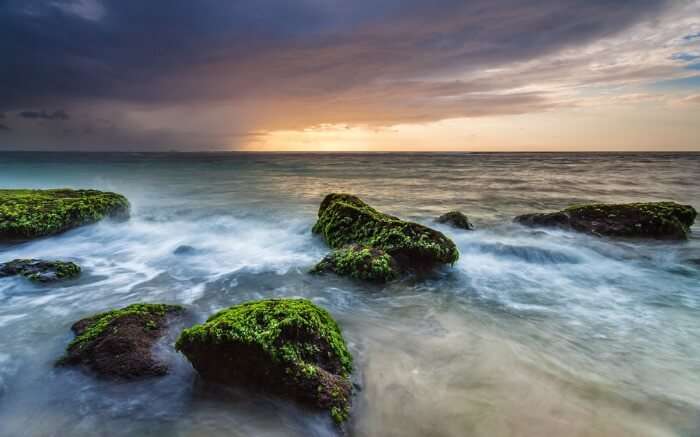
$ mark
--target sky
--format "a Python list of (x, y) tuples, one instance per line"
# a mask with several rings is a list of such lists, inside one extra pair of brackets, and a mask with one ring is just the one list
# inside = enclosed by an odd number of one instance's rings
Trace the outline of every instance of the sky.
[(700, 151), (700, 0), (351, 0), (0, 0), (0, 150), (38, 150), (221, 151), (225, 150), (294, 151), (586, 151), (611, 150)]

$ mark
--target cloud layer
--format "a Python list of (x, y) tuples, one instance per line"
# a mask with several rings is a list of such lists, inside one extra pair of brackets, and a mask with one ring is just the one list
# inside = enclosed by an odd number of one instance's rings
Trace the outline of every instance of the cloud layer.
[[(525, 2), (513, 0), (437, 0), (331, 1), (305, 0), (242, 0), (231, 2), (212, 0), (54, 0), (7, 0), (0, 4), (0, 52), (4, 62), (0, 74), (0, 112), (20, 114), (21, 120), (11, 127), (14, 144), (96, 145), (111, 148), (118, 146), (216, 148), (238, 145), (265, 131), (299, 129), (327, 123), (378, 126), (430, 122), (452, 118), (531, 113), (587, 104), (600, 99), (641, 93), (639, 88), (653, 82), (690, 76), (700, 25), (700, 4), (696, 1), (629, 0), (542, 0)], [(62, 119), (61, 126), (37, 122)], [(53, 112), (42, 108), (66, 108)]]

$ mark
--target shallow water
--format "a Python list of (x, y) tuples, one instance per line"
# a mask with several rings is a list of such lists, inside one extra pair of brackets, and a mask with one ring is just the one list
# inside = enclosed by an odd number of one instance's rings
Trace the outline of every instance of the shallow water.
[[(347, 432), (357, 436), (700, 436), (700, 225), (688, 243), (614, 241), (559, 231), (526, 229), (510, 223), (516, 214), (556, 209), (585, 201), (675, 200), (700, 207), (700, 154), (58, 154), (0, 153), (0, 187), (82, 187), (118, 191), (128, 196), (134, 208), (130, 222), (100, 223), (36, 242), (0, 247), (0, 261), (24, 257), (72, 259), (84, 266), (84, 275), (75, 282), (38, 286), (16, 278), (0, 279), (0, 436), (232, 436), (333, 435), (337, 432), (325, 415), (307, 411), (278, 399), (201, 383), (187, 362), (169, 347), (179, 328), (202, 320), (218, 309), (251, 299), (278, 296), (303, 296), (328, 309), (338, 319), (355, 360), (358, 390)], [(381, 287), (329, 276), (315, 277), (305, 273), (328, 249), (309, 232), (322, 196), (331, 191), (353, 192), (383, 211), (436, 227), (455, 240), (462, 255), (456, 264), (421, 280), (410, 278)], [(71, 339), (70, 324), (88, 314), (141, 301), (186, 304), (191, 313), (157, 348), (174, 369), (164, 378), (124, 384), (98, 380), (77, 370), (55, 369), (51, 366)], [(431, 219), (449, 209), (462, 209), (478, 228), (470, 233), (434, 224)], [(188, 254), (173, 254), (181, 244), (195, 248)]]

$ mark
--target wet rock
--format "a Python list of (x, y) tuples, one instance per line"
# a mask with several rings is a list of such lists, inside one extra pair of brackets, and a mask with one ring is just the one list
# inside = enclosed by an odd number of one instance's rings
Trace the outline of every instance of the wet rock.
[(329, 254), (311, 270), (312, 273), (334, 273), (343, 276), (348, 276), (358, 279), (379, 282), (385, 282), (396, 278), (400, 274), (395, 259), (380, 249), (356, 245), (350, 245), (334, 251)]
[(0, 242), (22, 241), (60, 233), (79, 226), (94, 223), (105, 218), (126, 219), (129, 215), (130, 204), (125, 197), (119, 194), (92, 190), (72, 190), (68, 189), (38, 190), (0, 190)]
[(193, 247), (188, 245), (180, 245), (174, 250), (173, 254), (178, 255), (186, 256), (188, 255), (192, 255), (196, 254), (197, 250)]
[(0, 277), (20, 275), (32, 281), (45, 283), (54, 281), (71, 279), (79, 276), (81, 269), (78, 265), (72, 262), (56, 261), (49, 261), (34, 259), (16, 259), (6, 263), (0, 263)]
[(683, 205), (672, 202), (652, 202), (646, 203), (612, 204), (596, 204), (572, 206), (561, 211), (552, 213), (542, 213), (521, 215), (515, 218), (515, 222), (528, 226), (556, 227), (588, 233), (599, 236), (677, 240), (683, 240), (689, 237), (691, 227), (697, 215), (696, 209), (689, 205)]
[(71, 328), (77, 337), (68, 345), (65, 355), (57, 362), (57, 366), (81, 365), (101, 376), (119, 379), (132, 379), (165, 375), (168, 371), (168, 366), (153, 356), (152, 349), (155, 343), (164, 335), (169, 319), (182, 313), (184, 309), (180, 306), (160, 304), (133, 304), (121, 309), (101, 313), (78, 321)]
[[(345, 268), (335, 268), (335, 272), (361, 278), (364, 272), (353, 270), (353, 266), (365, 267), (368, 258), (365, 251), (369, 249), (370, 257), (382, 262), (389, 257), (388, 263), (391, 268), (381, 270), (386, 273), (383, 280), (391, 280), (396, 276), (396, 272), (423, 271), (429, 270), (441, 264), (453, 264), (460, 256), (454, 243), (442, 233), (422, 225), (406, 221), (377, 211), (354, 195), (334, 193), (326, 196), (319, 209), (317, 221), (313, 228), (313, 232), (320, 235), (331, 248), (341, 251), (330, 255), (331, 260), (349, 260)], [(327, 257), (314, 271), (324, 270), (324, 265), (330, 264)], [(356, 255), (363, 255), (362, 263), (352, 258)], [(382, 280), (378, 274), (372, 274), (372, 280)], [(355, 244), (363, 249), (349, 247)], [(376, 273), (381, 271), (370, 269)]]
[(459, 211), (450, 211), (440, 216), (436, 219), (437, 223), (446, 224), (459, 229), (468, 230), (473, 230), (474, 228), (472, 224), (469, 221), (466, 215)]
[(328, 312), (304, 299), (269, 299), (236, 305), (215, 314), (203, 324), (184, 330), (177, 341), (176, 348), (184, 354), (204, 380), (244, 386), (296, 400), (308, 406), (327, 411), (337, 423), (348, 419), (351, 391), (349, 376), (352, 370), (352, 358), (347, 349), (339, 328)]

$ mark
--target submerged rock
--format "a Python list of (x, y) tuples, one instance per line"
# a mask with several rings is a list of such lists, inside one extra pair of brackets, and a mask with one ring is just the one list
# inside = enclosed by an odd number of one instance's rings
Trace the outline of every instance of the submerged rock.
[(179, 245), (173, 252), (173, 254), (177, 255), (181, 255), (185, 256), (189, 255), (193, 255), (197, 253), (197, 249), (192, 246), (188, 245)]
[[(394, 278), (398, 272), (428, 270), (440, 264), (453, 264), (460, 256), (454, 243), (442, 233), (422, 225), (406, 221), (377, 211), (355, 196), (347, 194), (333, 193), (326, 196), (319, 209), (317, 221), (313, 228), (313, 232), (322, 236), (329, 246), (339, 251), (330, 255), (316, 267), (315, 271), (331, 271), (356, 277), (362, 278), (366, 272), (356, 270), (355, 267), (365, 269), (369, 264), (372, 280), (389, 280)], [(372, 266), (389, 265), (389, 268), (376, 269)], [(361, 255), (361, 259), (357, 260), (357, 255)]]
[(0, 190), (0, 241), (22, 241), (55, 234), (83, 225), (93, 223), (108, 217), (119, 219), (127, 218), (129, 214), (129, 202), (124, 196), (115, 193), (92, 190), (72, 190), (68, 189), (38, 190), (14, 189), (10, 190)]
[(34, 259), (16, 259), (6, 263), (0, 263), (0, 277), (20, 275), (25, 277), (32, 281), (39, 282), (51, 282), (59, 280), (71, 279), (79, 276), (81, 269), (78, 265), (72, 262), (54, 261), (49, 261)]
[(559, 212), (530, 214), (522, 215), (515, 218), (515, 222), (528, 226), (557, 227), (603, 236), (679, 240), (687, 239), (697, 214), (696, 210), (691, 205), (683, 205), (672, 202), (651, 202), (649, 203), (610, 204), (596, 204), (571, 206)]
[(133, 304), (121, 309), (101, 313), (78, 321), (71, 328), (77, 337), (68, 345), (65, 355), (56, 364), (60, 366), (81, 365), (95, 372), (101, 376), (122, 379), (132, 379), (153, 376), (160, 376), (167, 373), (168, 367), (153, 356), (152, 349), (156, 341), (163, 336), (169, 318), (182, 312), (184, 308), (175, 305), (155, 304)]
[(459, 211), (450, 211), (440, 216), (436, 219), (437, 223), (446, 224), (459, 229), (468, 230), (472, 230), (474, 229), (473, 225), (469, 222), (468, 217)]
[(177, 341), (176, 348), (184, 354), (204, 380), (240, 385), (291, 398), (309, 406), (329, 411), (333, 419), (338, 423), (348, 419), (351, 390), (349, 376), (352, 370), (352, 358), (347, 349), (338, 325), (327, 312), (305, 299), (270, 299), (239, 304), (221, 311), (212, 316), (203, 324), (184, 330)]

